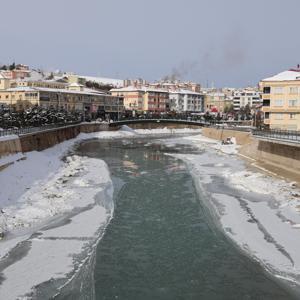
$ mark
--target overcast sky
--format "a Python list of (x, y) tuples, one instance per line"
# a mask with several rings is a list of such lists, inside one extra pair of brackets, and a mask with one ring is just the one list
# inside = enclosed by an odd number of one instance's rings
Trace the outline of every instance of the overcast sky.
[(36, 68), (71, 71), (84, 75), (96, 75), (117, 78), (135, 78), (140, 77), (150, 80), (160, 79), (174, 71), (184, 79), (197, 81), (204, 85), (226, 86), (239, 87), (256, 84), (261, 79), (294, 66), (300, 62), (300, 0), (116, 0), (25, 0), (6, 1), (1, 2), (0, 30), (0, 63), (24, 63)]

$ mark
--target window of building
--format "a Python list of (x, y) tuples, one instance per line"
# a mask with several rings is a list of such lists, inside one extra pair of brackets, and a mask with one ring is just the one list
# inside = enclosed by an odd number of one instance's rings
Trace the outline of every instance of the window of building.
[(289, 90), (290, 94), (298, 94), (298, 87), (290, 87), (290, 92)]
[(275, 118), (274, 116), (275, 120), (283, 120), (283, 114), (281, 113), (275, 113)]
[(265, 112), (264, 118), (267, 119), (271, 118), (270, 117), (270, 113), (269, 112)]
[(283, 106), (283, 100), (280, 100), (278, 99), (274, 101), (274, 106)]
[(293, 107), (298, 105), (298, 100), (289, 100), (289, 106)]
[(272, 92), (275, 94), (282, 94), (283, 92), (283, 87), (274, 87), (273, 89), (272, 87)]
[(271, 88), (269, 87), (264, 87), (263, 89), (263, 93), (266, 94), (270, 94)]
[(296, 119), (296, 113), (290, 113), (289, 115), (290, 119)]

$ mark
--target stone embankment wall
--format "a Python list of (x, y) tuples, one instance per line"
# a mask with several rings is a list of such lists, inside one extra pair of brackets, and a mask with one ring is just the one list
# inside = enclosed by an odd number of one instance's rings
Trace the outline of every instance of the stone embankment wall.
[(250, 133), (231, 130), (225, 130), (213, 128), (204, 128), (202, 131), (203, 135), (207, 137), (220, 140), (224, 140), (228, 137), (235, 137), (238, 145), (240, 145), (239, 152), (240, 154), (256, 161), (266, 169), (273, 172), (276, 171), (279, 175), (288, 176), (292, 178), (300, 179), (300, 145), (294, 144), (290, 144), (285, 142), (268, 140), (261, 140), (254, 137)]
[(7, 155), (14, 154), (20, 152), (27, 152), (36, 150), (40, 151), (53, 146), (66, 140), (74, 138), (81, 132), (86, 133), (95, 132), (100, 131), (111, 130), (107, 124), (81, 124), (79, 125), (74, 125), (55, 129), (51, 129), (40, 132), (22, 135), (21, 137), (15, 136), (7, 137), (6, 139), (0, 140), (0, 158)]
[(9, 137), (0, 139), (0, 157), (3, 156), (9, 155), (10, 154), (14, 154), (20, 152), (22, 152), (21, 144), (19, 139), (18, 136), (13, 136)]

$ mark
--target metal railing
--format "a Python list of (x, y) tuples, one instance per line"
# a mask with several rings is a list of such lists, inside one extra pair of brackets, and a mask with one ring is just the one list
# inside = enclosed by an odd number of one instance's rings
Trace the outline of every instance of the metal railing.
[(270, 130), (253, 130), (252, 133), (254, 136), (259, 137), (266, 139), (271, 139), (282, 140), (296, 143), (300, 143), (300, 131), (286, 130), (268, 129)]
[(213, 125), (215, 126), (209, 126), (212, 127), (223, 130), (229, 130), (245, 132), (251, 132), (253, 131), (253, 127), (251, 126), (243, 126), (245, 127), (233, 125), (229, 126), (217, 125)]
[(71, 126), (80, 124), (81, 122), (77, 121), (79, 122), (72, 122), (57, 124), (49, 124), (41, 126), (35, 127), (28, 127), (18, 128), (4, 129), (0, 130), (0, 137), (12, 135), (18, 135), (27, 134), (44, 131), (47, 130), (59, 128)]

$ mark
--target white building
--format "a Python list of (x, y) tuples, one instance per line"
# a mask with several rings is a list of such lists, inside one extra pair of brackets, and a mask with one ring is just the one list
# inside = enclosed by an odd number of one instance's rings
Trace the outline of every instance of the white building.
[(239, 111), (243, 106), (244, 108), (247, 104), (251, 108), (262, 103), (262, 99), (260, 98), (260, 94), (258, 91), (252, 90), (241, 90), (243, 91), (238, 91), (234, 92), (233, 101), (234, 109), (235, 111)]
[(204, 97), (201, 93), (193, 92), (189, 90), (185, 90), (182, 89), (175, 91), (170, 91), (169, 93), (169, 97), (170, 111), (183, 112), (203, 112), (204, 102)]

